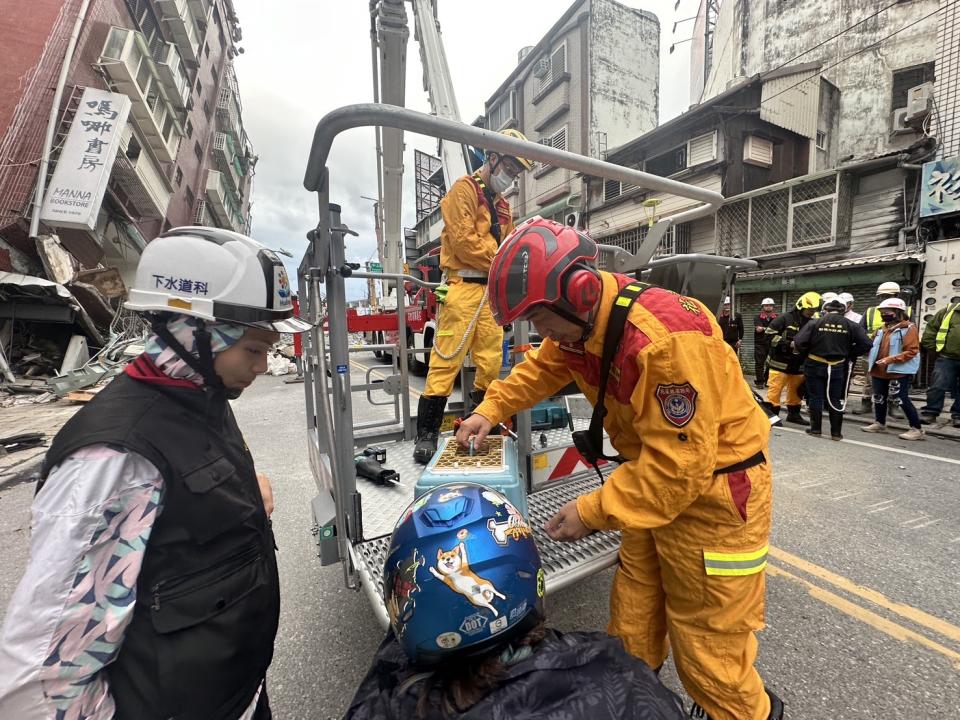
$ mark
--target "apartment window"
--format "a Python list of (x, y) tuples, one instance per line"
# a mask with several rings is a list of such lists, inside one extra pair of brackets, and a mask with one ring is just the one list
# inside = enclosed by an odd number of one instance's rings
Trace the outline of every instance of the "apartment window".
[(539, 93), (558, 79), (566, 72), (566, 43), (564, 42), (556, 48), (549, 54), (539, 59), (536, 64), (534, 70), (534, 74), (537, 79), (537, 92)]
[(220, 13), (218, 7), (214, 4), (213, 13), (213, 20), (219, 27), (221, 24), (221, 18)]
[(200, 143), (196, 140), (194, 147), (194, 152), (197, 158), (202, 161), (203, 157), (203, 149)]
[(211, 108), (207, 100), (204, 100), (203, 105), (203, 111), (207, 119), (210, 120), (211, 116)]
[[(654, 258), (670, 255), (689, 253), (691, 245), (691, 223), (684, 223), (677, 226), (671, 226), (666, 232), (658, 245)], [(649, 233), (649, 225), (643, 224), (619, 233), (601, 238), (600, 242), (622, 248), (632, 254), (636, 254)]]
[(192, 138), (193, 131), (193, 127), (192, 123), (188, 118), (185, 125), (185, 131), (188, 138)]
[(177, 165), (175, 175), (175, 181), (178, 187), (181, 186), (183, 178), (183, 173), (181, 168)]
[(217, 70), (215, 66), (211, 65), (211, 76), (214, 89), (216, 89), (218, 84), (218, 80)]
[[(551, 135), (543, 137), (538, 140), (538, 143), (542, 145), (565, 151), (567, 150), (567, 145), (566, 141), (567, 137), (567, 127), (564, 126)], [(538, 163), (539, 168), (550, 167), (543, 163)]]
[(209, 58), (209, 42), (205, 42), (203, 50), (205, 57)]
[(497, 130), (504, 126), (509, 121), (515, 118), (513, 107), (513, 93), (511, 92), (504, 98), (494, 106), (489, 115), (488, 124), (489, 129)]
[(827, 150), (827, 132), (817, 130), (816, 135), (816, 148), (820, 150)]
[(935, 78), (934, 73), (935, 64), (931, 62), (893, 71), (893, 81), (891, 103), (891, 110), (907, 107), (907, 94), (910, 89), (919, 85), (929, 82), (933, 82)]
[(128, 144), (125, 154), (132, 164), (136, 164), (142, 150), (141, 146), (136, 137), (132, 136)]
[(192, 190), (188, 184), (185, 191), (185, 197), (189, 208), (193, 209), (196, 199), (194, 194)]
[(195, 86), (195, 90), (198, 96), (198, 97), (202, 95), (202, 84), (200, 79), (198, 76)]
[(612, 200), (618, 197), (622, 194), (621, 182), (616, 180), (605, 180), (603, 188), (603, 198), (604, 202)]
[(658, 176), (667, 177), (681, 171), (687, 167), (687, 145), (683, 145), (658, 155), (654, 156), (648, 159), (645, 164), (645, 171)]

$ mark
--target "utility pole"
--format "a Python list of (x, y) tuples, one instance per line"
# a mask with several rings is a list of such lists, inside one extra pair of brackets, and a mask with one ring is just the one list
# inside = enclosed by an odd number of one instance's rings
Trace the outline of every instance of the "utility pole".
[[(375, 229), (375, 233), (377, 244), (377, 254), (378, 262), (382, 269), (384, 261), (384, 245), (380, 214), (380, 203), (377, 199), (366, 196), (361, 196), (361, 198), (374, 202)], [(377, 281), (371, 278), (367, 279), (369, 304), (371, 311), (375, 311), (379, 309), (379, 296), (377, 290)]]

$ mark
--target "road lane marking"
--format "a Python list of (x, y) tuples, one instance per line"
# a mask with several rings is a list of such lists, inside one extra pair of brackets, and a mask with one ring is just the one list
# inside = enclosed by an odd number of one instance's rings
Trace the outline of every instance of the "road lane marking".
[(802, 484), (794, 484), (799, 489), (807, 489), (823, 485), (828, 483), (830, 481), (816, 481), (814, 482), (810, 482)]
[(905, 526), (928, 518), (930, 517), (925, 514), (913, 519), (902, 522), (900, 526)]
[[(960, 460), (906, 450), (901, 448), (889, 447), (881, 445), (859, 441), (844, 439), (839, 442), (881, 450), (894, 453), (938, 461), (958, 465), (960, 465)], [(775, 430), (804, 434), (805, 431), (784, 427), (775, 428)]]
[(871, 505), (865, 506), (865, 508), (869, 508), (878, 507), (884, 505), (888, 505), (897, 501), (894, 499), (889, 499), (891, 500), (886, 500), (875, 503)]
[(811, 596), (872, 627), (883, 632), (896, 639), (906, 642), (910, 641), (941, 654), (952, 661), (955, 668), (960, 669), (960, 653), (900, 625), (816, 585), (775, 565), (768, 564), (766, 572), (774, 576), (780, 576), (805, 586)]
[(923, 626), (955, 641), (960, 642), (960, 628), (946, 621), (911, 606), (892, 601), (880, 592), (858, 585), (851, 580), (779, 548), (770, 546), (769, 555), (780, 561), (821, 579), (845, 591), (862, 598), (917, 624)]

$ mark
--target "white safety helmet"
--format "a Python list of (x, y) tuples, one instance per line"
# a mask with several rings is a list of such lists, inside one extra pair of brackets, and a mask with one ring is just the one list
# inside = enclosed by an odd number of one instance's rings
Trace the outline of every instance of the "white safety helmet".
[(311, 325), (293, 315), (292, 293), (285, 268), (275, 253), (247, 236), (231, 231), (208, 227), (178, 227), (165, 232), (147, 245), (138, 265), (134, 286), (129, 292), (125, 307), (134, 311), (175, 313), (211, 321), (217, 321), (287, 333), (299, 333), (310, 329)]
[(881, 284), (879, 286), (876, 293), (878, 296), (885, 295), (898, 295), (901, 291), (899, 284), (895, 282), (889, 281)]
[(772, 306), (776, 304), (772, 298), (766, 297), (768, 298), (764, 298), (761, 302), (761, 306), (767, 305), (771, 305)]
[(821, 295), (821, 302), (822, 306), (824, 306), (835, 301), (839, 300), (839, 295), (834, 292), (826, 292)]
[(879, 303), (878, 309), (896, 309), (906, 314), (906, 304), (902, 299), (896, 298), (888, 298)]
[(839, 298), (841, 302), (848, 306), (854, 302), (854, 298), (851, 293), (845, 292), (839, 293)]
[(723, 302), (723, 304), (731, 304), (731, 299), (729, 296), (725, 296)]

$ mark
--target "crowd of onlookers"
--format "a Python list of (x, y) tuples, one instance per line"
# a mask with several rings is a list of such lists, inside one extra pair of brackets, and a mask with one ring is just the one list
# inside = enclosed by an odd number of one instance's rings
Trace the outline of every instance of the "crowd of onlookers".
[[(906, 440), (924, 440), (924, 426), (937, 423), (949, 393), (953, 399), (950, 414), (954, 428), (960, 428), (960, 303), (951, 303), (927, 321), (922, 336), (896, 282), (883, 282), (877, 289), (877, 303), (861, 313), (854, 310), (854, 297), (849, 293), (808, 291), (800, 296), (789, 310), (779, 313), (773, 298), (763, 298), (753, 323), (755, 387), (768, 390), (764, 404), (772, 415), (779, 416), (785, 399), (787, 422), (806, 426), (808, 435), (821, 436), (823, 410), (829, 415), (831, 438), (839, 441), (853, 375), (864, 374), (858, 403), (849, 409), (856, 414), (874, 414), (874, 422), (861, 428), (864, 432), (887, 433), (886, 418), (905, 418), (910, 428), (898, 436)], [(746, 329), (741, 313), (733, 312), (729, 296), (725, 301), (718, 319), (724, 338), (739, 354)], [(910, 387), (920, 367), (921, 349), (936, 358), (924, 405), (918, 410), (910, 399)], [(809, 420), (800, 413), (806, 399)]]

